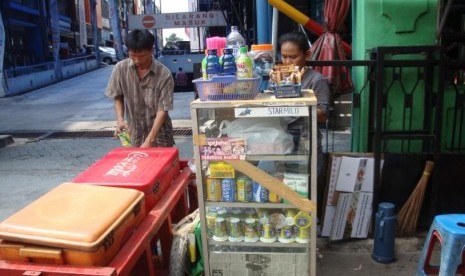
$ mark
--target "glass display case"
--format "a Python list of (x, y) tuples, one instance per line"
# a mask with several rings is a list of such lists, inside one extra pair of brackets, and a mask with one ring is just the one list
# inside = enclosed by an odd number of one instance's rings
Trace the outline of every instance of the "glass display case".
[(205, 275), (315, 275), (316, 257), (316, 138), (316, 99), (311, 90), (303, 90), (300, 98), (276, 98), (273, 93), (260, 93), (252, 100), (206, 101), (196, 100), (191, 103), (191, 108), (194, 150), (201, 225), (203, 256), (205, 268)]

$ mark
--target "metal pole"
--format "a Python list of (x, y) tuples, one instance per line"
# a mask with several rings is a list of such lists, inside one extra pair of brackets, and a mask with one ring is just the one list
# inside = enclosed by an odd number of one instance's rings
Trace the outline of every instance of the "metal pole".
[(278, 28), (279, 12), (277, 8), (273, 8), (272, 27), (272, 42), (273, 48), (272, 53), (274, 60), (277, 60), (277, 56), (278, 40)]
[(268, 9), (268, 5), (266, 0), (256, 0), (256, 8), (257, 20), (256, 25), (257, 23), (257, 44), (260, 44), (269, 43), (269, 36), (267, 30), (267, 25), (268, 27), (267, 20), (268, 18), (267, 13)]

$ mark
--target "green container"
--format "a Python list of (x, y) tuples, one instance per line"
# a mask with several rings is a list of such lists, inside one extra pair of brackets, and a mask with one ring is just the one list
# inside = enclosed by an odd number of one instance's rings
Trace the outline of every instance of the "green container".
[(251, 58), (247, 55), (247, 46), (243, 46), (241, 47), (240, 48), (240, 53), (236, 59), (236, 64), (237, 70), (236, 75), (238, 79), (247, 78), (252, 78), (253, 76), (253, 62)]

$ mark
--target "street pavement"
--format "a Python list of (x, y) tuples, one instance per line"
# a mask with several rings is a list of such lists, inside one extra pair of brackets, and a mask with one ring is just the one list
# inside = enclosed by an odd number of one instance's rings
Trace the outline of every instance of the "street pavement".
[[(112, 131), (115, 124), (112, 100), (105, 97), (104, 91), (113, 66), (104, 66), (94, 71), (24, 94), (0, 99), (0, 222), (61, 183), (69, 181), (112, 149), (120, 146), (119, 141), (108, 135), (83, 136), (63, 135), (76, 132), (107, 133)], [(372, 260), (370, 256), (373, 244), (373, 239), (335, 243), (330, 243), (325, 239), (319, 238), (317, 243), (319, 250), (317, 261), (317, 275), (414, 275), (420, 248), (423, 242), (423, 238), (396, 239), (396, 262), (389, 264), (381, 264)], [(194, 92), (181, 92), (174, 95), (174, 110), (170, 113), (175, 129), (190, 129), (190, 103), (194, 98)], [(181, 159), (191, 159), (193, 155), (192, 137), (188, 135), (176, 135), (175, 140)], [(331, 144), (331, 151), (349, 151), (349, 143), (350, 133), (332, 133), (331, 139), (336, 137), (336, 141)]]

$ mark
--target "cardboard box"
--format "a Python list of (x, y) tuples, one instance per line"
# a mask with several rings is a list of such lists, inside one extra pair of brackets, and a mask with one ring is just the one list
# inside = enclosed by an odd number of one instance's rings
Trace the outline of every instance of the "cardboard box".
[(366, 166), (367, 162), (367, 158), (363, 158), (343, 156), (341, 162), (340, 166), (337, 180), (336, 185), (336, 190), (343, 192), (348, 192), (361, 191), (362, 181), (365, 175)]
[(336, 206), (330, 205), (326, 205), (325, 210), (325, 211), (321, 233), (321, 236), (324, 237), (328, 237), (330, 236), (333, 224), (334, 217), (336, 212)]
[(352, 193), (340, 193), (339, 196), (329, 239), (332, 240), (339, 240), (349, 238), (367, 238), (371, 219), (373, 194), (368, 192), (354, 192)]
[[(336, 208), (339, 198), (339, 194), (344, 193), (358, 191), (372, 193), (374, 185), (374, 165), (375, 161), (372, 153), (347, 153), (333, 153), (329, 155), (328, 178), (325, 194), (321, 236), (326, 237), (330, 236), (332, 230), (334, 217), (336, 213)], [(358, 180), (356, 177), (358, 173), (364, 174)], [(364, 167), (364, 172), (361, 172), (360, 166)], [(381, 169), (383, 165), (383, 160), (381, 160)], [(362, 161), (360, 160), (365, 158), (366, 162)]]

